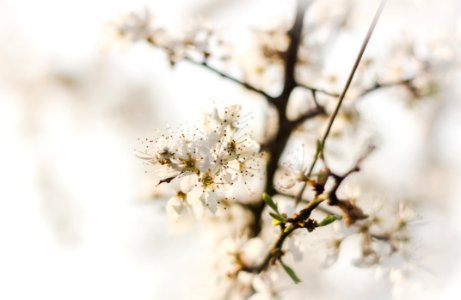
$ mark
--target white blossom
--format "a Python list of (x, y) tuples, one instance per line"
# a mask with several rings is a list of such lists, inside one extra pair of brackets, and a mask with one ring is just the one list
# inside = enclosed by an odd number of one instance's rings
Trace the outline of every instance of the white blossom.
[(231, 187), (237, 179), (242, 179), (245, 183), (247, 176), (253, 177), (260, 169), (260, 162), (259, 145), (248, 133), (244, 132), (240, 117), (241, 108), (237, 104), (225, 108), (222, 112), (217, 109), (206, 115), (203, 128), (197, 128), (191, 131), (180, 129), (176, 131), (170, 129), (165, 133), (159, 135), (154, 139), (149, 140), (149, 144), (144, 151), (137, 152), (137, 156), (154, 166), (154, 171), (160, 184), (180, 183), (176, 193), (168, 202), (169, 215), (176, 219), (186, 207), (192, 207), (198, 212), (199, 203), (207, 207), (210, 212), (215, 213), (221, 200), (231, 198)]
[(307, 154), (305, 145), (302, 145), (287, 155), (287, 157), (284, 162), (281, 163), (281, 169), (279, 172), (278, 180), (276, 182), (277, 186), (283, 190), (290, 190), (294, 188), (299, 188), (300, 184), (306, 182), (307, 178), (307, 174), (309, 166), (310, 161), (313, 155)]
[(281, 299), (280, 291), (278, 286), (277, 288), (277, 283), (280, 279), (276, 272), (269, 272), (263, 276), (258, 276), (254, 278), (253, 283), (253, 287), (256, 293), (248, 299), (252, 300), (274, 300)]

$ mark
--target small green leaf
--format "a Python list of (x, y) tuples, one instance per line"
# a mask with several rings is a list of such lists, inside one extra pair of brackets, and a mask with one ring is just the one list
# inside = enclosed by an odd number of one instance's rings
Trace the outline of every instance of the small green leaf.
[(272, 218), (282, 222), (285, 222), (286, 221), (284, 217), (278, 214), (271, 212), (269, 212), (269, 213)]
[(341, 219), (341, 217), (337, 215), (327, 215), (318, 225), (319, 227), (328, 225), (339, 219)]
[(323, 170), (319, 172), (317, 176), (317, 183), (323, 186), (324, 186), (327, 181), (329, 174), (327, 170)]
[(271, 212), (269, 212), (270, 216), (274, 219), (273, 220), (272, 224), (275, 226), (277, 226), (281, 224), (286, 222), (286, 219), (282, 216), (278, 214)]
[(278, 215), (279, 213), (278, 208), (276, 203), (275, 203), (270, 195), (266, 193), (263, 193), (262, 196), (262, 198), (268, 206), (272, 208)]
[(289, 226), (285, 228), (283, 232), (286, 233), (292, 230), (293, 228), (293, 226)]
[(282, 260), (280, 260), (280, 262), (286, 273), (288, 274), (295, 284), (297, 284), (301, 282), (301, 281), (292, 268), (291, 268), (285, 264), (284, 264)]
[(273, 219), (272, 221), (272, 225), (275, 226), (277, 226), (282, 224), (285, 223), (281, 221), (276, 219)]

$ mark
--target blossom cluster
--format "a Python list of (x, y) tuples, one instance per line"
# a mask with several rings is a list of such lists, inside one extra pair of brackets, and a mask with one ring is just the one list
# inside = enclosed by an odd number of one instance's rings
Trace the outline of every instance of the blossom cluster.
[(167, 182), (174, 192), (167, 205), (167, 212), (174, 220), (184, 212), (191, 208), (196, 217), (202, 217), (205, 206), (211, 213), (216, 213), (219, 204), (224, 201), (228, 202), (233, 200), (233, 184), (240, 181), (244, 184), (260, 170), (260, 158), (259, 145), (246, 130), (241, 115), (241, 106), (232, 104), (221, 111), (215, 108), (212, 112), (205, 115), (203, 127), (192, 130), (167, 130), (154, 139), (148, 140), (148, 145), (145, 150), (137, 153), (138, 157), (146, 161), (154, 167), (154, 173), (159, 185)]

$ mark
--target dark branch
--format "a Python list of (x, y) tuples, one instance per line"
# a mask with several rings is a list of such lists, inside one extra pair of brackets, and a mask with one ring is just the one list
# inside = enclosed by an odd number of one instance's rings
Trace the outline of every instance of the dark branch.
[[(194, 65), (201, 66), (214, 73), (239, 85), (249, 90), (259, 94), (265, 97), (266, 99), (271, 100), (274, 98), (265, 92), (263, 90), (259, 89), (248, 83), (234, 77), (210, 65), (209, 64), (206, 59), (200, 61), (196, 60), (189, 56), (185, 55), (182, 59)], [(155, 43), (154, 40), (147, 36), (146, 42), (155, 47), (163, 50), (168, 53), (174, 52), (173, 50), (165, 46), (160, 45)]]
[(377, 82), (372, 86), (365, 89), (359, 94), (357, 98), (361, 98), (373, 92), (381, 89), (386, 88), (397, 86), (406, 86), (410, 87), (412, 83), (417, 77), (418, 76), (414, 76), (409, 78), (394, 80), (396, 81), (382, 82)]
[(327, 116), (327, 114), (323, 106), (319, 106), (309, 110), (302, 115), (297, 119), (291, 122), (293, 127), (294, 128), (295, 128), (301, 125), (307, 120), (314, 118), (314, 117), (322, 115)]
[(249, 90), (257, 93), (265, 97), (266, 99), (271, 100), (274, 98), (265, 92), (262, 90), (257, 88), (246, 82), (240, 80), (230, 75), (223, 72), (208, 64), (207, 60), (201, 61), (197, 61), (187, 56), (183, 58), (186, 61), (196, 65), (201, 66), (214, 73), (239, 85)]
[[(318, 206), (317, 210), (325, 214), (330, 215), (334, 215), (335, 213), (335, 212), (326, 207)], [(285, 197), (286, 197), (295, 201), (295, 195), (292, 195), (279, 191), (276, 193), (278, 194)], [(301, 201), (299, 202), (307, 204), (313, 200), (301, 199)]]
[(295, 70), (298, 60), (298, 53), (301, 43), (303, 26), (304, 18), (308, 2), (307, 0), (297, 0), (296, 17), (293, 25), (288, 32), (289, 40), (289, 44), (285, 54), (284, 80), (283, 89), (280, 95), (276, 100), (276, 106), (282, 120), (286, 118), (286, 109), (289, 97), (292, 91), (296, 87)]
[(296, 86), (299, 87), (300, 87), (311, 91), (329, 96), (334, 97), (339, 97), (339, 94), (336, 92), (328, 91), (324, 89), (318, 88), (306, 84), (298, 83), (297, 81)]
[[(298, 50), (300, 45), (305, 12), (308, 0), (298, 0), (295, 21), (288, 33), (290, 39), (288, 48), (284, 56), (285, 60), (284, 77), (284, 84), (282, 92), (277, 98), (266, 98), (271, 100), (277, 111), (279, 118), (279, 127), (276, 136), (262, 147), (269, 153), (269, 160), (266, 169), (266, 176), (267, 180), (265, 185), (265, 192), (270, 195), (274, 195), (276, 192), (274, 185), (274, 180), (279, 161), (285, 147), (288, 142), (290, 135), (295, 126), (292, 122), (288, 121), (286, 114), (286, 108), (288, 101), (290, 95), (295, 86), (295, 68), (297, 61)], [(252, 230), (252, 234), (256, 235), (259, 234), (261, 218), (265, 205), (262, 200), (261, 203), (256, 206), (252, 212), (255, 212), (253, 223), (251, 227), (258, 230)]]
[[(406, 78), (398, 79), (391, 81), (385, 82), (381, 82), (377, 81), (371, 86), (364, 89), (357, 95), (355, 99), (360, 99), (367, 95), (380, 90), (387, 88), (399, 86), (403, 86), (408, 88), (413, 94), (417, 95), (414, 88), (413, 83), (419, 76), (419, 74)], [(329, 91), (324, 89), (318, 88), (305, 84), (297, 83), (297, 87), (303, 88), (312, 92), (314, 96), (317, 94), (321, 94), (332, 97), (339, 97), (339, 94), (337, 92)]]

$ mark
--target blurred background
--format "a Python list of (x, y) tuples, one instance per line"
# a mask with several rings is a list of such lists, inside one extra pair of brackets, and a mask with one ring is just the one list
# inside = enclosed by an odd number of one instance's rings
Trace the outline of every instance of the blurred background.
[[(118, 41), (111, 32), (116, 20), (127, 13), (147, 8), (168, 28), (179, 31), (195, 18), (205, 16), (218, 27), (227, 29), (229, 38), (241, 54), (242, 59), (251, 39), (245, 32), (250, 28), (265, 28), (291, 22), (294, 1), (270, 0), (190, 0), (150, 1), (94, 0), (64, 1), (0, 0), (0, 299), (206, 299), (200, 288), (208, 279), (200, 236), (201, 225), (171, 230), (164, 214), (164, 204), (148, 200), (153, 183), (144, 175), (146, 168), (133, 154), (133, 149), (139, 146), (138, 138), (150, 137), (155, 129), (199, 118), (202, 111), (214, 101), (231, 101), (252, 96), (231, 83), (185, 62), (172, 69), (163, 53), (142, 44), (131, 45)], [(401, 153), (404, 165), (392, 159), (394, 175), (413, 168), (411, 157), (428, 153), (437, 167), (425, 184), (434, 183), (433, 202), (424, 206), (421, 215), (427, 226), (420, 238), (429, 260), (430, 285), (424, 291), (425, 299), (454, 299), (461, 285), (461, 270), (458, 265), (461, 207), (458, 196), (461, 192), (461, 73), (457, 70), (450, 73), (438, 100), (440, 104), (414, 110), (398, 106), (393, 107), (383, 116), (379, 106), (369, 108), (373, 126), (385, 136), (383, 160)], [(402, 1), (390, 0), (377, 31), (403, 43), (407, 37), (431, 41), (446, 40), (455, 45), (461, 36), (461, 1), (410, 0)], [(334, 282), (338, 295), (319, 291), (315, 294), (318, 299), (387, 299), (387, 286), (377, 278), (367, 288), (350, 284), (369, 277), (365, 270), (354, 271), (347, 260), (340, 261), (335, 271), (341, 275), (333, 278), (329, 269), (322, 283)], [(356, 1), (358, 37), (362, 35), (378, 1)], [(338, 52), (336, 71), (345, 73), (356, 48), (352, 45)], [(376, 50), (386, 46), (377, 33), (372, 41)], [(389, 187), (396, 189), (401, 177), (389, 181)], [(429, 123), (420, 118), (425, 114), (434, 117)], [(348, 280), (336, 282), (344, 275)]]

